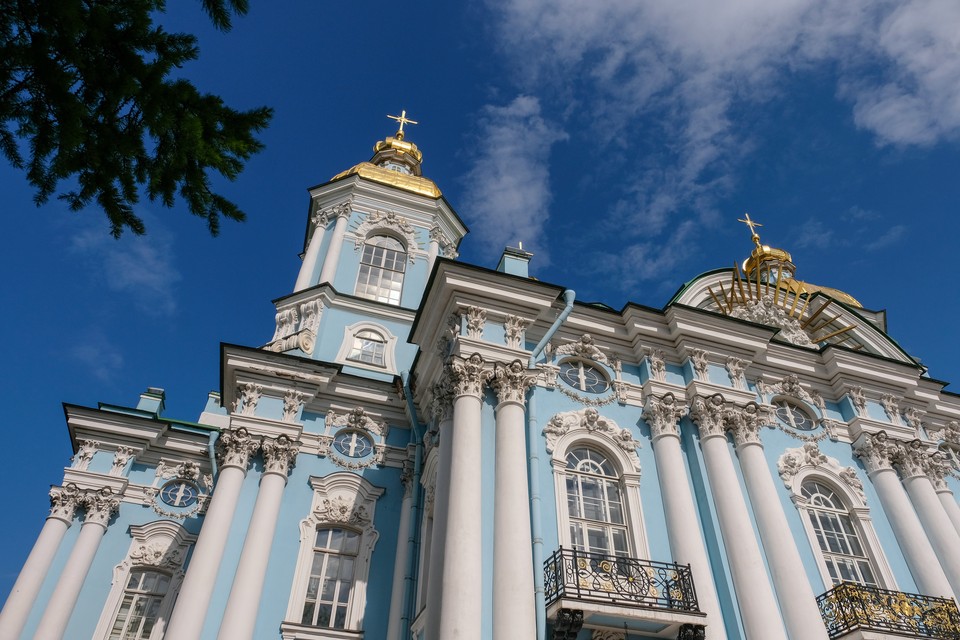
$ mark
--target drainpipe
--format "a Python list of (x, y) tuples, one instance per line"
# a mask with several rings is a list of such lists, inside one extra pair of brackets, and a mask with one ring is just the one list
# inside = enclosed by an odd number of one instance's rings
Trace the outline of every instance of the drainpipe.
[[(528, 468), (531, 510), (531, 527), (535, 596), (537, 640), (545, 640), (546, 632), (545, 597), (543, 570), (543, 540), (541, 528), (541, 503), (539, 481), (539, 441), (540, 433), (538, 432), (536, 402), (537, 395), (534, 391), (530, 397), (528, 405)], [(531, 353), (528, 363), (528, 369), (534, 369), (537, 358), (572, 311), (576, 295), (575, 290), (567, 289), (562, 294), (566, 305)]]
[(401, 377), (408, 416), (411, 426), (411, 439), (415, 449), (413, 476), (411, 480), (411, 515), (408, 528), (407, 555), (407, 564), (404, 576), (404, 595), (401, 621), (402, 635), (406, 638), (412, 638), (411, 626), (413, 618), (413, 610), (415, 606), (415, 552), (420, 519), (420, 485), (423, 447), (422, 438), (422, 427), (417, 421), (410, 383), (409, 371), (402, 371)]
[(208, 446), (207, 449), (212, 471), (212, 477), (215, 479), (218, 473), (218, 469), (215, 452), (215, 445), (221, 433), (217, 430), (209, 432)]

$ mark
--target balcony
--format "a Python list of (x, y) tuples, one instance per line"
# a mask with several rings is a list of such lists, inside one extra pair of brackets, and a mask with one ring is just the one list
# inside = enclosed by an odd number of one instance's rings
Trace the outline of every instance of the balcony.
[(664, 638), (701, 637), (705, 616), (699, 609), (690, 566), (587, 552), (561, 548), (553, 553), (544, 563), (545, 593), (548, 619), (554, 624), (554, 638), (574, 637), (581, 627), (626, 630)]
[(816, 598), (830, 638), (861, 638), (865, 640), (888, 636), (874, 634), (894, 634), (911, 638), (930, 638), (940, 640), (960, 640), (960, 612), (952, 599), (933, 597), (888, 590), (851, 583), (842, 583)]

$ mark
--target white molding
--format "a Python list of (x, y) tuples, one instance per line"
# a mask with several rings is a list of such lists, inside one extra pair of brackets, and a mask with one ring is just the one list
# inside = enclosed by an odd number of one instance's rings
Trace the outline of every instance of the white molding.
[[(355, 632), (362, 630), (366, 601), (366, 593), (372, 553), (380, 534), (374, 527), (374, 516), (377, 500), (385, 492), (358, 475), (348, 472), (337, 472), (324, 477), (311, 476), (310, 483), (314, 491), (310, 515), (300, 522), (300, 547), (290, 596), (283, 626), (286, 639), (339, 638), (360, 638)], [(316, 531), (319, 525), (331, 525), (359, 532), (361, 536), (354, 572), (354, 580), (346, 618), (346, 630), (352, 633), (300, 624), (307, 585), (311, 569)]]
[(189, 549), (196, 540), (196, 536), (188, 533), (182, 525), (170, 520), (158, 520), (147, 524), (130, 526), (130, 533), (133, 539), (124, 560), (114, 567), (112, 585), (93, 636), (96, 639), (106, 640), (109, 636), (120, 607), (131, 571), (135, 569), (154, 570), (170, 576), (170, 583), (163, 599), (156, 623), (150, 635), (150, 640), (161, 640), (184, 575), (183, 565)]
[[(342, 342), (335, 361), (348, 366), (388, 374), (397, 374), (395, 351), (398, 338), (382, 325), (377, 323), (364, 320), (345, 326)], [(366, 330), (374, 331), (385, 339), (384, 350), (384, 367), (349, 359), (348, 355), (352, 349), (354, 337), (360, 332)]]

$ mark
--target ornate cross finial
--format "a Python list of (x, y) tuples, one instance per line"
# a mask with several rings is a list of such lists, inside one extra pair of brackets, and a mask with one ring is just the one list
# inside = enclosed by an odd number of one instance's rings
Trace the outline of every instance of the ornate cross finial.
[(418, 124), (418, 122), (407, 118), (405, 110), (401, 110), (401, 116), (387, 115), (387, 117), (396, 121), (399, 123), (399, 128), (397, 132), (395, 137), (402, 140), (404, 136), (403, 128), (405, 124)]
[(743, 223), (747, 225), (751, 232), (751, 239), (758, 247), (761, 246), (759, 235), (756, 232), (755, 227), (762, 227), (763, 225), (755, 221), (750, 218), (749, 213), (745, 213), (745, 219), (738, 219), (738, 221)]

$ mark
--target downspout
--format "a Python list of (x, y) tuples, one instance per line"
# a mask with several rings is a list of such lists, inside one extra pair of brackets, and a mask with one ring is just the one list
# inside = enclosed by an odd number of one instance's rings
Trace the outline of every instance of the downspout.
[(411, 426), (411, 440), (415, 447), (413, 476), (411, 480), (411, 515), (408, 528), (407, 555), (407, 564), (404, 576), (404, 593), (401, 623), (403, 637), (408, 638), (412, 637), (411, 627), (413, 618), (415, 583), (414, 575), (415, 567), (415, 554), (420, 518), (420, 486), (423, 444), (422, 439), (422, 427), (417, 421), (410, 383), (409, 371), (402, 371), (401, 377), (408, 416)]
[[(539, 480), (539, 444), (540, 434), (537, 428), (536, 392), (530, 394), (528, 405), (528, 468), (530, 495), (532, 548), (535, 594), (537, 640), (545, 640), (546, 632), (545, 597), (543, 570), (543, 544), (541, 514), (541, 504)], [(538, 357), (572, 311), (576, 295), (575, 290), (567, 289), (562, 294), (566, 305), (531, 353), (528, 363), (528, 369), (534, 369)]]
[(208, 454), (211, 466), (212, 473), (212, 477), (216, 479), (218, 472), (215, 450), (215, 446), (220, 434), (219, 430), (210, 431), (208, 442)]

